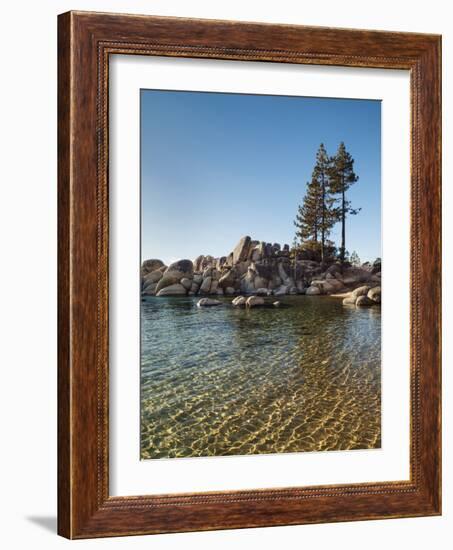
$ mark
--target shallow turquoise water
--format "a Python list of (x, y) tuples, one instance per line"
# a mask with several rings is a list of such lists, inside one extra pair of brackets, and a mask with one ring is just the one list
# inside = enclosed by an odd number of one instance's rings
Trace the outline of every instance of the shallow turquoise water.
[(381, 315), (379, 307), (366, 308), (344, 307), (339, 299), (327, 297), (286, 296), (279, 300), (289, 307), (244, 309), (233, 308), (226, 297), (224, 305), (207, 308), (196, 308), (197, 297), (149, 297), (142, 304), (141, 413), (141, 458), (185, 457), (371, 448), (381, 447), (380, 425)]

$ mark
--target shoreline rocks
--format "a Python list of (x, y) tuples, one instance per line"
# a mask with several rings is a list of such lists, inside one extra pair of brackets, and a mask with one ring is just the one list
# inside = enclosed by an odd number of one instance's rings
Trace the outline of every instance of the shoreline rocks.
[(357, 288), (351, 292), (346, 295), (343, 299), (343, 305), (354, 305), (360, 307), (369, 307), (381, 304), (381, 287), (377, 286), (371, 287), (366, 285)]
[[(342, 297), (345, 305), (356, 305), (358, 298), (364, 296), (368, 300), (361, 300), (358, 305), (373, 304), (379, 304), (381, 299), (381, 264), (379, 259), (372, 264), (366, 263), (359, 267), (335, 262), (326, 265), (312, 260), (294, 258), (288, 245), (254, 240), (249, 236), (243, 236), (229, 254), (216, 258), (210, 255), (200, 255), (195, 260), (181, 259), (167, 266), (159, 259), (145, 260), (141, 267), (141, 290), (143, 296), (223, 296), (236, 297), (233, 301), (233, 305), (243, 305), (249, 296), (255, 299), (250, 302), (256, 305), (255, 298), (303, 294), (310, 296), (332, 295)], [(234, 304), (238, 298), (241, 304)]]

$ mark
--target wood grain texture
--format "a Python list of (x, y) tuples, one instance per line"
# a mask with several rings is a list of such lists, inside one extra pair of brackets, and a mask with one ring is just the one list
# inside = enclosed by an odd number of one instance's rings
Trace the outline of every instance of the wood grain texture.
[(70, 396), (71, 392), (70, 381), (71, 372), (70, 357), (70, 289), (69, 285), (70, 247), (69, 235), (70, 231), (70, 83), (71, 72), (69, 58), (70, 43), (67, 38), (70, 33), (70, 18), (67, 14), (59, 18), (58, 37), (58, 532), (71, 536), (70, 528), (71, 506), (71, 479), (70, 448), (71, 427), (70, 414)]
[[(59, 15), (59, 171), (59, 371), (59, 480), (59, 534), (69, 538), (77, 538), (370, 519), (440, 514), (440, 302), (441, 285), (440, 228), (441, 224), (440, 37), (431, 35), (155, 17), (74, 12)], [(411, 425), (410, 481), (193, 494), (126, 497), (109, 497), (108, 478), (108, 63), (110, 54), (134, 54), (329, 65), (407, 69), (411, 75)]]

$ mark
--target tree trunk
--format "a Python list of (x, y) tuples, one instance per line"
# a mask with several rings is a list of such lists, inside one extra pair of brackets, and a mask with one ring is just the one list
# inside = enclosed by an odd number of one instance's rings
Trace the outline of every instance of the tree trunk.
[(325, 201), (325, 182), (324, 175), (322, 175), (322, 218), (321, 223), (322, 221), (321, 230), (321, 262), (323, 265), (324, 261), (324, 257), (325, 235)]
[(341, 240), (341, 263), (344, 263), (345, 257), (345, 197), (344, 184), (343, 182), (342, 199), (342, 235)]

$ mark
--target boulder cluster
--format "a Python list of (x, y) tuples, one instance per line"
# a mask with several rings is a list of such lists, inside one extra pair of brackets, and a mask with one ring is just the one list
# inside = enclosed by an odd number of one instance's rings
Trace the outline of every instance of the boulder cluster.
[(377, 286), (363, 285), (351, 291), (348, 295), (344, 297), (343, 302), (344, 305), (352, 305), (366, 307), (372, 306), (381, 303), (381, 287)]
[[(231, 303), (234, 307), (247, 307), (249, 308), (258, 306), (262, 306), (266, 305), (265, 299), (260, 296), (253, 295), (248, 297), (240, 296), (235, 297)], [(196, 305), (199, 307), (207, 307), (220, 305), (223, 303), (219, 300), (210, 298), (201, 298)], [(271, 305), (278, 307), (281, 303), (277, 301)]]
[[(289, 245), (272, 244), (253, 240), (248, 236), (243, 236), (229, 255), (217, 258), (207, 255), (198, 256), (194, 261), (186, 259), (179, 260), (167, 266), (160, 259), (151, 259), (143, 262), (141, 272), (143, 295), (160, 296), (234, 296), (245, 295), (255, 299), (264, 296), (277, 296), (302, 294), (313, 295), (346, 293), (350, 291), (358, 292), (357, 286), (367, 287), (366, 298), (378, 302), (367, 295), (377, 286), (380, 294), (380, 261), (358, 267), (333, 263), (327, 266), (311, 260), (299, 260), (290, 256)], [(345, 294), (346, 298), (352, 302), (353, 297)], [(372, 305), (358, 303), (356, 295), (356, 305)]]

